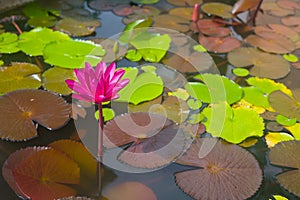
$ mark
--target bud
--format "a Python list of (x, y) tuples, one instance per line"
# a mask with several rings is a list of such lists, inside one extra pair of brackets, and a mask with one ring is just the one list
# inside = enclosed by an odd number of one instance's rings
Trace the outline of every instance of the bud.
[(199, 4), (197, 3), (193, 5), (195, 6), (194, 7), (192, 15), (192, 21), (196, 23), (199, 19)]

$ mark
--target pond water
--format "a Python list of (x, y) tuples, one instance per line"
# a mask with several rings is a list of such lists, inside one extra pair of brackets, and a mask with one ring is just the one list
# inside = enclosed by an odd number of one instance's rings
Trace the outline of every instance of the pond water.
[[(96, 48), (86, 53), (81, 52), (63, 53), (64, 47), (46, 47), (53, 36), (45, 34), (38, 42), (34, 43), (40, 36), (24, 36), (35, 27), (43, 25), (71, 36), (70, 40), (90, 40), (101, 45), (110, 55), (103, 60), (108, 63), (116, 61), (118, 68), (130, 68), (125, 74), (133, 82), (138, 79), (152, 85), (147, 89), (140, 85), (143, 91), (132, 100), (124, 94), (120, 94), (121, 101), (114, 101), (104, 106), (104, 110), (112, 108), (114, 115), (127, 122), (119, 122), (130, 132), (142, 131), (126, 120), (126, 113), (153, 109), (157, 113), (165, 113), (170, 120), (160, 127), (153, 124), (152, 129), (174, 129), (179, 136), (182, 132), (178, 124), (184, 124), (184, 136), (196, 124), (199, 129), (196, 138), (210, 138), (227, 122), (228, 117), (231, 121), (228, 130), (238, 130), (243, 133), (232, 136), (224, 131), (220, 137), (234, 145), (237, 150), (229, 150), (224, 147), (224, 157), (221, 149), (212, 159), (214, 166), (221, 162), (225, 163), (221, 171), (225, 169), (230, 171), (215, 182), (206, 183), (219, 185), (225, 191), (207, 192), (219, 194), (223, 192), (228, 194), (221, 199), (245, 199), (243, 195), (250, 199), (274, 199), (273, 195), (280, 195), (289, 199), (297, 199), (300, 194), (299, 181), (283, 183), (278, 180), (278, 174), (300, 168), (292, 164), (282, 165), (277, 156), (269, 160), (270, 149), (273, 143), (288, 140), (298, 140), (300, 132), (300, 92), (300, 61), (288, 61), (283, 58), (291, 55), (300, 59), (300, 31), (299, 26), (300, 0), (265, 0), (261, 6), (263, 13), (259, 11), (256, 20), (256, 30), (250, 19), (248, 23), (241, 24), (241, 20), (253, 15), (256, 6), (252, 6), (250, 15), (247, 10), (238, 19), (226, 10), (223, 4), (232, 5), (237, 1), (229, 0), (223, 1), (163, 0), (147, 5), (148, 1), (64, 0), (49, 1), (39, 0), (1, 13), (0, 33), (9, 32), (23, 36), (16, 47), (13, 39), (0, 36), (0, 59), (5, 67), (14, 62), (23, 62), (37, 64), (36, 69), (22, 75), (22, 66), (15, 72), (5, 74), (6, 67), (0, 68), (0, 78), (14, 74), (11, 79), (0, 82), (0, 95), (12, 91), (7, 89), (9, 84), (22, 85), (27, 83), (18, 81), (19, 76), (30, 77), (34, 74), (45, 82), (64, 84), (64, 80), (71, 77), (72, 67), (76, 62), (69, 64), (68, 56), (82, 64), (84, 60), (93, 63), (103, 55), (93, 52)], [(217, 173), (220, 168), (203, 167), (205, 162), (210, 162), (209, 157), (200, 164), (193, 160), (184, 160), (174, 161), (182, 154), (175, 152), (187, 148), (193, 142), (185, 138), (183, 144), (179, 143), (164, 155), (167, 163), (151, 164), (156, 158), (151, 154), (148, 161), (121, 154), (124, 149), (135, 149), (147, 154), (157, 148), (152, 141), (148, 142), (151, 126), (145, 137), (139, 136), (137, 141), (131, 140), (135, 144), (122, 143), (123, 136), (119, 136), (122, 148), (111, 150), (105, 149), (102, 176), (102, 193), (116, 199), (111, 193), (124, 193), (118, 186), (127, 183), (131, 194), (145, 193), (149, 199), (158, 199), (187, 200), (196, 198), (192, 189), (198, 190), (199, 178), (194, 180), (187, 175), (180, 179), (177, 175), (181, 173), (204, 168), (212, 174)], [(72, 119), (64, 121), (58, 129), (46, 128), (48, 121), (39, 122), (47, 113), (33, 119), (37, 128), (37, 136), (20, 138), (14, 133), (1, 133), (9, 128), (0, 128), (0, 161), (2, 167), (11, 154), (23, 148), (37, 146), (47, 146), (53, 142), (65, 139), (80, 142), (96, 157), (97, 141), (95, 134), (98, 124), (95, 115), (96, 106), (80, 103), (72, 98), (66, 84), (62, 93), (57, 87), (50, 90), (50, 84), (43, 83), (36, 86), (24, 88), (46, 89), (65, 99), (72, 107)], [(262, 176), (250, 170), (246, 181), (240, 180), (242, 187), (246, 192), (237, 198), (226, 191), (226, 185), (231, 185), (230, 178), (225, 178), (231, 171), (230, 163), (226, 165), (226, 161), (234, 163), (244, 159), (235, 155), (240, 154), (247, 157), (249, 151), (254, 157), (254, 164), (261, 168)], [(128, 44), (114, 43), (126, 27), (131, 31), (138, 27), (149, 30), (142, 40), (156, 41), (145, 44), (163, 51), (163, 55), (160, 60), (161, 51), (135, 51), (142, 42), (138, 41), (128, 49)], [(97, 184), (87, 171), (80, 186), (63, 179), (63, 184), (77, 190), (77, 196), (93, 197)], [(12, 189), (4, 178), (8, 174), (3, 170), (0, 177), (0, 190), (2, 198), (10, 200), (19, 199), (17, 188)], [(219, 115), (220, 111), (232, 112), (230, 117), (221, 114), (216, 120), (219, 124), (209, 130), (214, 122), (210, 117), (214, 111), (213, 99), (225, 101), (224, 107), (215, 111)], [(10, 122), (5, 126), (5, 120), (17, 119), (17, 115), (12, 113), (12, 117), (0, 115), (1, 127), (13, 126), (18, 127), (18, 123)], [(171, 134), (171, 139), (157, 134), (153, 140), (162, 140), (157, 145), (165, 145), (177, 137), (166, 131), (165, 135)], [(83, 171), (90, 168), (89, 158), (76, 160), (76, 156), (72, 155)], [(200, 3), (198, 18), (197, 25), (191, 21), (194, 3)], [(28, 183), (20, 181), (22, 169), (11, 171), (10, 177), (15, 177), (21, 187)], [(53, 177), (33, 177), (36, 186), (41, 186)], [(110, 122), (106, 122), (106, 131), (109, 139), (118, 140), (108, 128), (112, 129), (117, 133), (121, 132), (110, 127)], [(48, 76), (39, 76), (43, 72), (57, 67), (68, 71), (60, 71)], [(247, 195), (249, 176), (262, 181), (259, 185), (249, 184), (258, 190), (250, 188)], [(233, 69), (247, 69), (250, 75), (243, 76), (234, 74)], [(21, 102), (28, 97), (24, 94), (17, 97), (9, 97), (15, 102)], [(299, 159), (299, 153), (284, 155), (288, 150), (283, 150), (283, 157)], [(52, 104), (58, 99), (52, 101), (43, 97), (54, 110), (62, 104)], [(248, 172), (235, 173), (241, 169), (233, 167), (232, 177)], [(64, 39), (65, 35), (57, 35), (52, 44)], [(37, 53), (42, 42), (46, 40), (43, 53)], [(243, 97), (249, 103), (245, 108), (239, 104)], [(130, 28), (126, 24), (135, 20), (142, 20)], [(161, 36), (165, 34), (173, 43), (164, 46), (167, 40)], [(189, 96), (184, 99), (171, 100), (175, 96)], [(132, 195), (127, 198), (125, 194), (121, 199), (140, 199)], [(216, 1), (222, 4), (215, 6), (204, 6)], [(193, 49), (200, 42), (202, 50), (198, 51)], [(0, 104), (2, 110), (6, 112), (2, 97)], [(194, 92), (194, 96), (187, 86), (189, 81)], [(153, 28), (148, 28), (148, 18), (154, 19), (150, 23)], [(27, 117), (39, 111), (35, 107)], [(209, 74), (202, 77), (193, 77), (200, 73)], [(67, 142), (66, 149), (76, 148)], [(299, 177), (298, 170), (290, 179)], [(27, 125), (15, 130), (25, 131)], [(248, 143), (244, 143), (242, 148), (238, 147), (247, 138)], [(30, 174), (35, 168), (29, 168), (26, 172)], [(60, 162), (49, 157), (49, 162)], [(19, 168), (26, 167), (25, 162), (20, 164)], [(82, 45), (73, 49), (88, 48)], [(245, 117), (238, 121), (234, 116)], [(200, 80), (201, 85), (192, 86)], [(239, 111), (248, 112), (243, 116)], [(16, 159), (11, 162), (18, 166)], [(128, 52), (134, 49), (131, 57)], [(183, 10), (174, 10), (180, 6)], [(42, 170), (54, 170), (41, 167)], [(62, 54), (65, 59), (58, 59)], [(282, 25), (277, 27), (269, 24)], [(218, 88), (219, 80), (222, 87)], [(282, 105), (287, 106), (286, 112)], [(205, 126), (207, 131), (200, 129)], [(38, 161), (33, 160), (27, 165)], [(207, 185), (203, 184), (204, 192)], [(22, 33), (15, 28), (21, 28)], [(212, 199), (218, 199), (216, 194)], [(251, 156), (245, 160), (252, 160)], [(127, 88), (128, 93), (133, 92)], [(276, 109), (271, 109), (270, 104)], [(202, 111), (203, 115), (197, 116)], [(158, 121), (159, 117), (153, 116)], [(179, 59), (176, 55), (183, 57)], [(154, 107), (158, 105), (165, 107)]]

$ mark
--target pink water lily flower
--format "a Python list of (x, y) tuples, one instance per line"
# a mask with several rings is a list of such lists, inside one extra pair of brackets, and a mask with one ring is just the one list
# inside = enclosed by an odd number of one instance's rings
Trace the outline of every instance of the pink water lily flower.
[(74, 70), (78, 80), (78, 82), (74, 80), (70, 79), (65, 80), (69, 88), (73, 90), (73, 91), (77, 93), (72, 94), (72, 97), (84, 101), (93, 102), (97, 104), (119, 98), (118, 92), (128, 84), (129, 79), (125, 79), (121, 80), (121, 79), (125, 72), (125, 70), (121, 69), (116, 70), (116, 64), (112, 63), (108, 66), (103, 62), (98, 63), (95, 70), (89, 63), (85, 63), (85, 68), (81, 69), (76, 69)]

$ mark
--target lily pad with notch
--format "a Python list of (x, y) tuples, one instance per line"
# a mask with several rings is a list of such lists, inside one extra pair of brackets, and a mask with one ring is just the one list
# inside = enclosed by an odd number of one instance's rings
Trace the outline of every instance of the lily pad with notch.
[(186, 142), (182, 129), (177, 125), (166, 118), (164, 116), (152, 113), (136, 112), (115, 117), (112, 121), (107, 122), (104, 128), (104, 147), (111, 148), (127, 145), (123, 151), (118, 156), (118, 160), (134, 167), (151, 169), (154, 168), (158, 168), (169, 164), (179, 156), (185, 148)]
[(33, 121), (51, 130), (59, 128), (63, 126), (69, 121), (70, 115), (71, 107), (66, 103), (64, 99), (47, 91), (30, 89), (26, 89), (24, 90), (19, 90), (8, 93), (0, 97), (0, 123), (2, 124), (0, 128), (0, 138), (9, 140), (14, 141), (18, 141), (27, 140), (37, 136), (36, 126)]
[(195, 167), (194, 169), (176, 173), (175, 177), (177, 185), (186, 193), (195, 199), (210, 199), (214, 200), (221, 199), (246, 199), (251, 197), (259, 188), (262, 182), (263, 177), (261, 168), (260, 168), (259, 164), (252, 154), (238, 145), (230, 144), (221, 140), (210, 138), (201, 138), (194, 141), (189, 148), (176, 162), (180, 164)]
[(205, 47), (208, 51), (218, 53), (227, 53), (241, 46), (241, 42), (237, 39), (233, 37), (229, 36), (225, 37), (211, 37), (203, 36), (199, 35), (199, 43)]
[(227, 4), (216, 2), (209, 2), (207, 3), (206, 3), (201, 6), (201, 10), (206, 13), (206, 14), (220, 17), (229, 19), (234, 18), (234, 16), (231, 12), (232, 10), (232, 6)]

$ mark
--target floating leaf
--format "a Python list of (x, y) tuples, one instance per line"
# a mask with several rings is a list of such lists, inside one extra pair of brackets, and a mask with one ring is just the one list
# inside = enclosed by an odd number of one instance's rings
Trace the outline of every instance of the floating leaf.
[(154, 4), (160, 1), (158, 0), (132, 0), (133, 2), (141, 4)]
[(285, 54), (283, 55), (284, 59), (285, 59), (290, 62), (294, 62), (292, 63), (298, 62), (298, 60), (299, 60), (297, 56), (293, 54)]
[(213, 104), (209, 107), (205, 108), (202, 113), (206, 117), (206, 121), (204, 120), (204, 124), (207, 128), (207, 132), (211, 134), (215, 137), (220, 137), (231, 143), (239, 143), (249, 137), (255, 136), (259, 136), (259, 137), (263, 135), (264, 125), (263, 120), (254, 110), (247, 108), (231, 108), (228, 104), (222, 103), (217, 104)]
[(3, 94), (12, 91), (20, 89), (25, 89), (29, 88), (36, 89), (40, 87), (41, 86), (40, 73), (41, 71), (39, 67), (35, 65), (28, 63), (12, 63), (12, 66), (4, 67), (6, 66), (0, 67), (0, 94)]
[(55, 25), (56, 29), (60, 31), (68, 34), (74, 36), (86, 36), (92, 34), (99, 25), (100, 27), (100, 22), (97, 20), (80, 20), (72, 18), (65, 18), (61, 20)]
[(210, 36), (219, 37), (223, 37), (227, 36), (231, 34), (231, 30), (228, 28), (224, 27), (224, 24), (218, 23), (210, 19), (201, 19), (197, 21), (197, 27), (195, 23), (192, 23), (191, 25), (191, 29), (195, 32), (196, 32), (200, 31), (202, 34)]
[(76, 191), (72, 188), (66, 184), (79, 184), (79, 174), (80, 170), (77, 164), (72, 160), (58, 151), (51, 149), (43, 149), (45, 150), (38, 151), (33, 154), (25, 159), (21, 162), (17, 164), (13, 170), (13, 174), (16, 182), (20, 188), (20, 190), (34, 200), (41, 199), (50, 200), (62, 197), (76, 195)]
[(270, 163), (274, 165), (277, 165), (285, 167), (294, 168), (293, 170), (286, 171), (276, 176), (277, 179), (282, 186), (290, 192), (294, 194), (299, 197), (300, 197), (299, 187), (300, 173), (299, 169), (300, 157), (299, 153), (300, 151), (300, 141), (292, 140), (293, 141), (288, 141), (282, 142), (276, 145), (272, 148), (270, 149), (269, 156)]
[(67, 41), (63, 41), (56, 43), (52, 43), (46, 46), (44, 50), (44, 57), (46, 62), (50, 64), (55, 65), (66, 68), (81, 68), (85, 66), (85, 62), (89, 62), (93, 67), (101, 61), (101, 56), (105, 55), (105, 50), (99, 45), (97, 45), (91, 42), (86, 41), (74, 40), (69, 40)]
[(226, 37), (210, 37), (200, 36), (199, 34), (199, 43), (205, 47), (208, 51), (219, 53), (226, 53), (231, 51), (241, 46), (241, 42), (235, 38), (230, 36)]
[(128, 148), (121, 152), (118, 157), (119, 160), (135, 167), (144, 168), (157, 168), (168, 164), (178, 157), (182, 152), (185, 145), (185, 141), (183, 132), (179, 127), (163, 116), (151, 113), (136, 112), (115, 117), (112, 121), (107, 122), (104, 128), (104, 146), (111, 148), (124, 145), (129, 144)]
[(66, 79), (76, 79), (75, 76), (74, 71), (69, 69), (65, 69), (57, 67), (53, 67), (44, 72), (42, 76), (43, 78), (43, 87), (48, 90), (54, 92), (65, 95), (68, 95), (72, 93), (72, 90), (70, 89), (69, 88), (65, 82)]
[(194, 4), (199, 3), (197, 4), (202, 4), (203, 1), (201, 0), (167, 0), (167, 2), (173, 5), (178, 6), (194, 6)]
[(246, 69), (242, 68), (235, 68), (234, 70), (233, 68), (233, 73), (237, 76), (241, 77), (245, 77), (249, 75), (250, 72)]
[(154, 107), (159, 106), (161, 104), (162, 100), (162, 96), (160, 96), (150, 101), (143, 102), (137, 105), (129, 104), (128, 107), (129, 112), (150, 112), (153, 108)]
[(208, 53), (204, 52), (192, 52), (194, 53), (183, 55), (179, 54), (171, 55), (171, 56), (167, 54), (162, 61), (165, 65), (169, 66), (179, 71), (180, 72), (186, 73), (190, 73), (197, 72), (197, 73), (202, 72), (206, 72), (210, 70), (215, 65), (213, 60), (211, 56)]
[(238, 0), (233, 6), (232, 10), (232, 14), (237, 14), (251, 9), (256, 8), (260, 0), (253, 0), (249, 1), (245, 0)]
[(292, 126), (296, 124), (297, 120), (295, 118), (291, 119), (279, 114), (278, 116), (277, 114), (276, 120), (278, 123), (284, 126)]
[[(124, 24), (134, 23), (135, 21), (140, 20), (148, 20), (154, 17), (155, 16), (159, 15), (161, 11), (157, 8), (152, 6), (149, 6), (145, 5), (147, 6), (137, 7), (137, 8), (133, 10), (133, 14), (129, 15), (122, 20)], [(152, 21), (151, 19), (151, 23), (152, 25)]]
[(255, 35), (249, 35), (245, 40), (246, 42), (255, 47), (257, 47), (267, 52), (274, 53), (283, 54), (292, 52), (296, 48), (294, 42), (292, 41), (288, 38), (280, 34), (266, 31), (262, 32), (260, 32)]
[(177, 88), (175, 91), (171, 92), (168, 93), (169, 96), (175, 96), (183, 100), (187, 100), (189, 97), (189, 95), (187, 91), (181, 88)]
[(289, 118), (295, 118), (298, 120), (300, 120), (300, 102), (299, 104), (300, 99), (291, 98), (291, 97), (281, 91), (278, 91), (280, 90), (272, 92), (269, 96), (269, 102), (272, 108), (276, 110), (275, 111)]
[(279, 55), (269, 54), (258, 50), (254, 48), (238, 48), (228, 54), (228, 60), (233, 66), (238, 67), (244, 67), (253, 66), (250, 70), (250, 74), (254, 76), (270, 78), (275, 79), (281, 78), (287, 75), (290, 71), (290, 64), (284, 59)]
[(177, 8), (170, 9), (169, 12), (170, 15), (173, 15), (177, 16), (182, 17), (188, 20), (191, 20), (191, 17), (193, 12), (193, 8), (191, 7), (175, 7)]
[(290, 134), (282, 132), (270, 132), (265, 136), (266, 142), (269, 148), (273, 147), (274, 146), (278, 143), (284, 141), (294, 140), (294, 139)]
[(13, 173), (13, 170), (21, 163), (26, 159), (35, 153), (39, 151), (47, 149), (44, 147), (27, 147), (26, 149), (22, 149), (10, 154), (6, 161), (4, 163), (2, 169), (2, 173), (3, 177), (8, 184), (15, 193), (20, 196), (24, 198), (31, 198), (25, 194), (19, 187), (15, 180)]
[(300, 20), (299, 22), (300, 17), (298, 16), (286, 16), (288, 17), (281, 18), (281, 22), (285, 25), (292, 27), (295, 31), (299, 32), (300, 30)]
[(138, 69), (136, 68), (124, 68), (126, 71), (123, 77), (124, 78), (129, 78), (130, 80), (129, 84), (122, 89), (119, 93), (120, 97), (117, 101), (126, 101), (132, 103), (136, 105), (142, 102), (151, 100), (157, 97), (162, 94), (163, 90), (163, 83), (162, 79), (155, 74), (151, 72), (145, 72), (138, 75)]
[[(272, 196), (276, 199), (274, 200), (288, 200), (288, 199), (282, 196), (278, 195), (274, 195)], [(270, 200), (271, 200), (271, 199), (270, 198)]]
[(70, 140), (59, 140), (54, 142), (53, 142), (48, 145), (54, 149), (66, 154), (69, 157), (77, 163), (80, 169), (80, 181), (81, 185), (91, 185), (88, 183), (96, 180), (97, 172), (97, 162), (94, 158), (82, 143)]
[[(109, 108), (103, 108), (102, 111), (103, 112), (102, 115), (103, 113), (104, 122), (111, 120), (114, 118), (115, 114), (113, 110)], [(98, 121), (99, 119), (99, 113), (98, 109), (95, 113), (95, 117)]]
[(155, 194), (150, 188), (143, 184), (139, 182), (125, 182), (120, 184), (119, 184), (112, 187), (108, 189), (104, 192), (104, 196), (110, 200), (121, 200), (119, 199), (126, 200), (142, 200), (140, 199), (147, 200), (157, 200), (157, 198)]
[(194, 78), (202, 80), (205, 83), (195, 82), (189, 82), (185, 87), (185, 88), (189, 93), (192, 97), (196, 98), (206, 103), (216, 103), (222, 101), (226, 101), (230, 104), (236, 102), (242, 98), (242, 88), (237, 84), (227, 78), (226, 77), (214, 74), (202, 74), (194, 77)]
[(247, 139), (243, 141), (243, 142), (238, 145), (245, 148), (246, 148), (250, 147), (254, 145), (258, 142), (258, 139), (254, 138), (247, 138)]
[(278, 132), (283, 130), (283, 126), (276, 122), (272, 121), (271, 122), (267, 122), (266, 125), (266, 129), (270, 130), (271, 131)]
[(37, 2), (29, 2), (31, 3), (27, 3), (25, 6), (22, 10), (22, 11), (26, 16), (31, 18), (36, 17), (44, 17), (49, 15), (48, 12), (48, 10), (46, 9)]
[(18, 37), (17, 35), (13, 33), (8, 33), (8, 32), (6, 33), (1, 33), (0, 36), (0, 52), (3, 53), (14, 53), (19, 51), (20, 50), (18, 46)]
[(162, 15), (158, 15), (153, 18), (153, 22), (154, 21), (153, 27), (162, 27), (160, 28), (172, 27), (172, 29), (181, 32), (187, 32), (189, 29), (189, 20), (186, 19), (182, 17), (174, 15), (164, 14)]
[(202, 102), (199, 100), (189, 99), (187, 102), (188, 105), (191, 109), (196, 110), (201, 108), (202, 106)]
[(202, 11), (209, 15), (212, 15), (224, 18), (234, 18), (234, 17), (231, 12), (232, 10), (232, 6), (227, 4), (215, 2), (208, 2), (210, 3), (206, 3), (201, 6)]
[(2, 139), (6, 139), (14, 141), (26, 140), (37, 136), (37, 131), (35, 126), (32, 120), (49, 129), (57, 129), (61, 127), (69, 120), (70, 110), (70, 106), (65, 103), (64, 99), (47, 91), (39, 90), (25, 89), (27, 90), (19, 90), (8, 93), (0, 97), (0, 123), (2, 124), (0, 128), (0, 136)]
[(179, 124), (183, 123), (187, 118), (189, 114), (189, 108), (185, 101), (183, 101), (183, 100), (173, 96), (169, 96), (164, 100), (162, 104), (154, 107), (153, 106), (150, 112), (153, 112), (164, 116)]
[(57, 18), (53, 16), (42, 16), (40, 17), (36, 17), (30, 18), (27, 22), (27, 24), (33, 27), (50, 27), (54, 26), (57, 22)]
[(117, 5), (115, 8), (114, 7), (112, 12), (116, 15), (121, 16), (127, 16), (134, 13), (134, 9), (136, 9), (136, 6), (134, 6), (123, 4), (119, 4), (121, 5)]
[(196, 167), (196, 169), (189, 170), (177, 173), (175, 175), (177, 185), (186, 193), (192, 196), (193, 199), (246, 199), (251, 197), (259, 188), (262, 181), (262, 173), (259, 164), (252, 154), (237, 145), (229, 144), (220, 140), (209, 138), (204, 138), (200, 139), (197, 139), (193, 142), (188, 150), (176, 162), (180, 164)]
[(296, 123), (295, 125), (291, 126), (287, 126), (285, 127), (288, 131), (289, 130), (296, 140), (300, 140), (300, 123)]
[(67, 35), (58, 31), (54, 31), (50, 29), (38, 27), (39, 28), (32, 29), (31, 31), (22, 33), (19, 37), (19, 48), (24, 52), (29, 55), (34, 56), (43, 55), (43, 51), (47, 44), (49, 44), (53, 42), (66, 41), (70, 40), (70, 37)]

